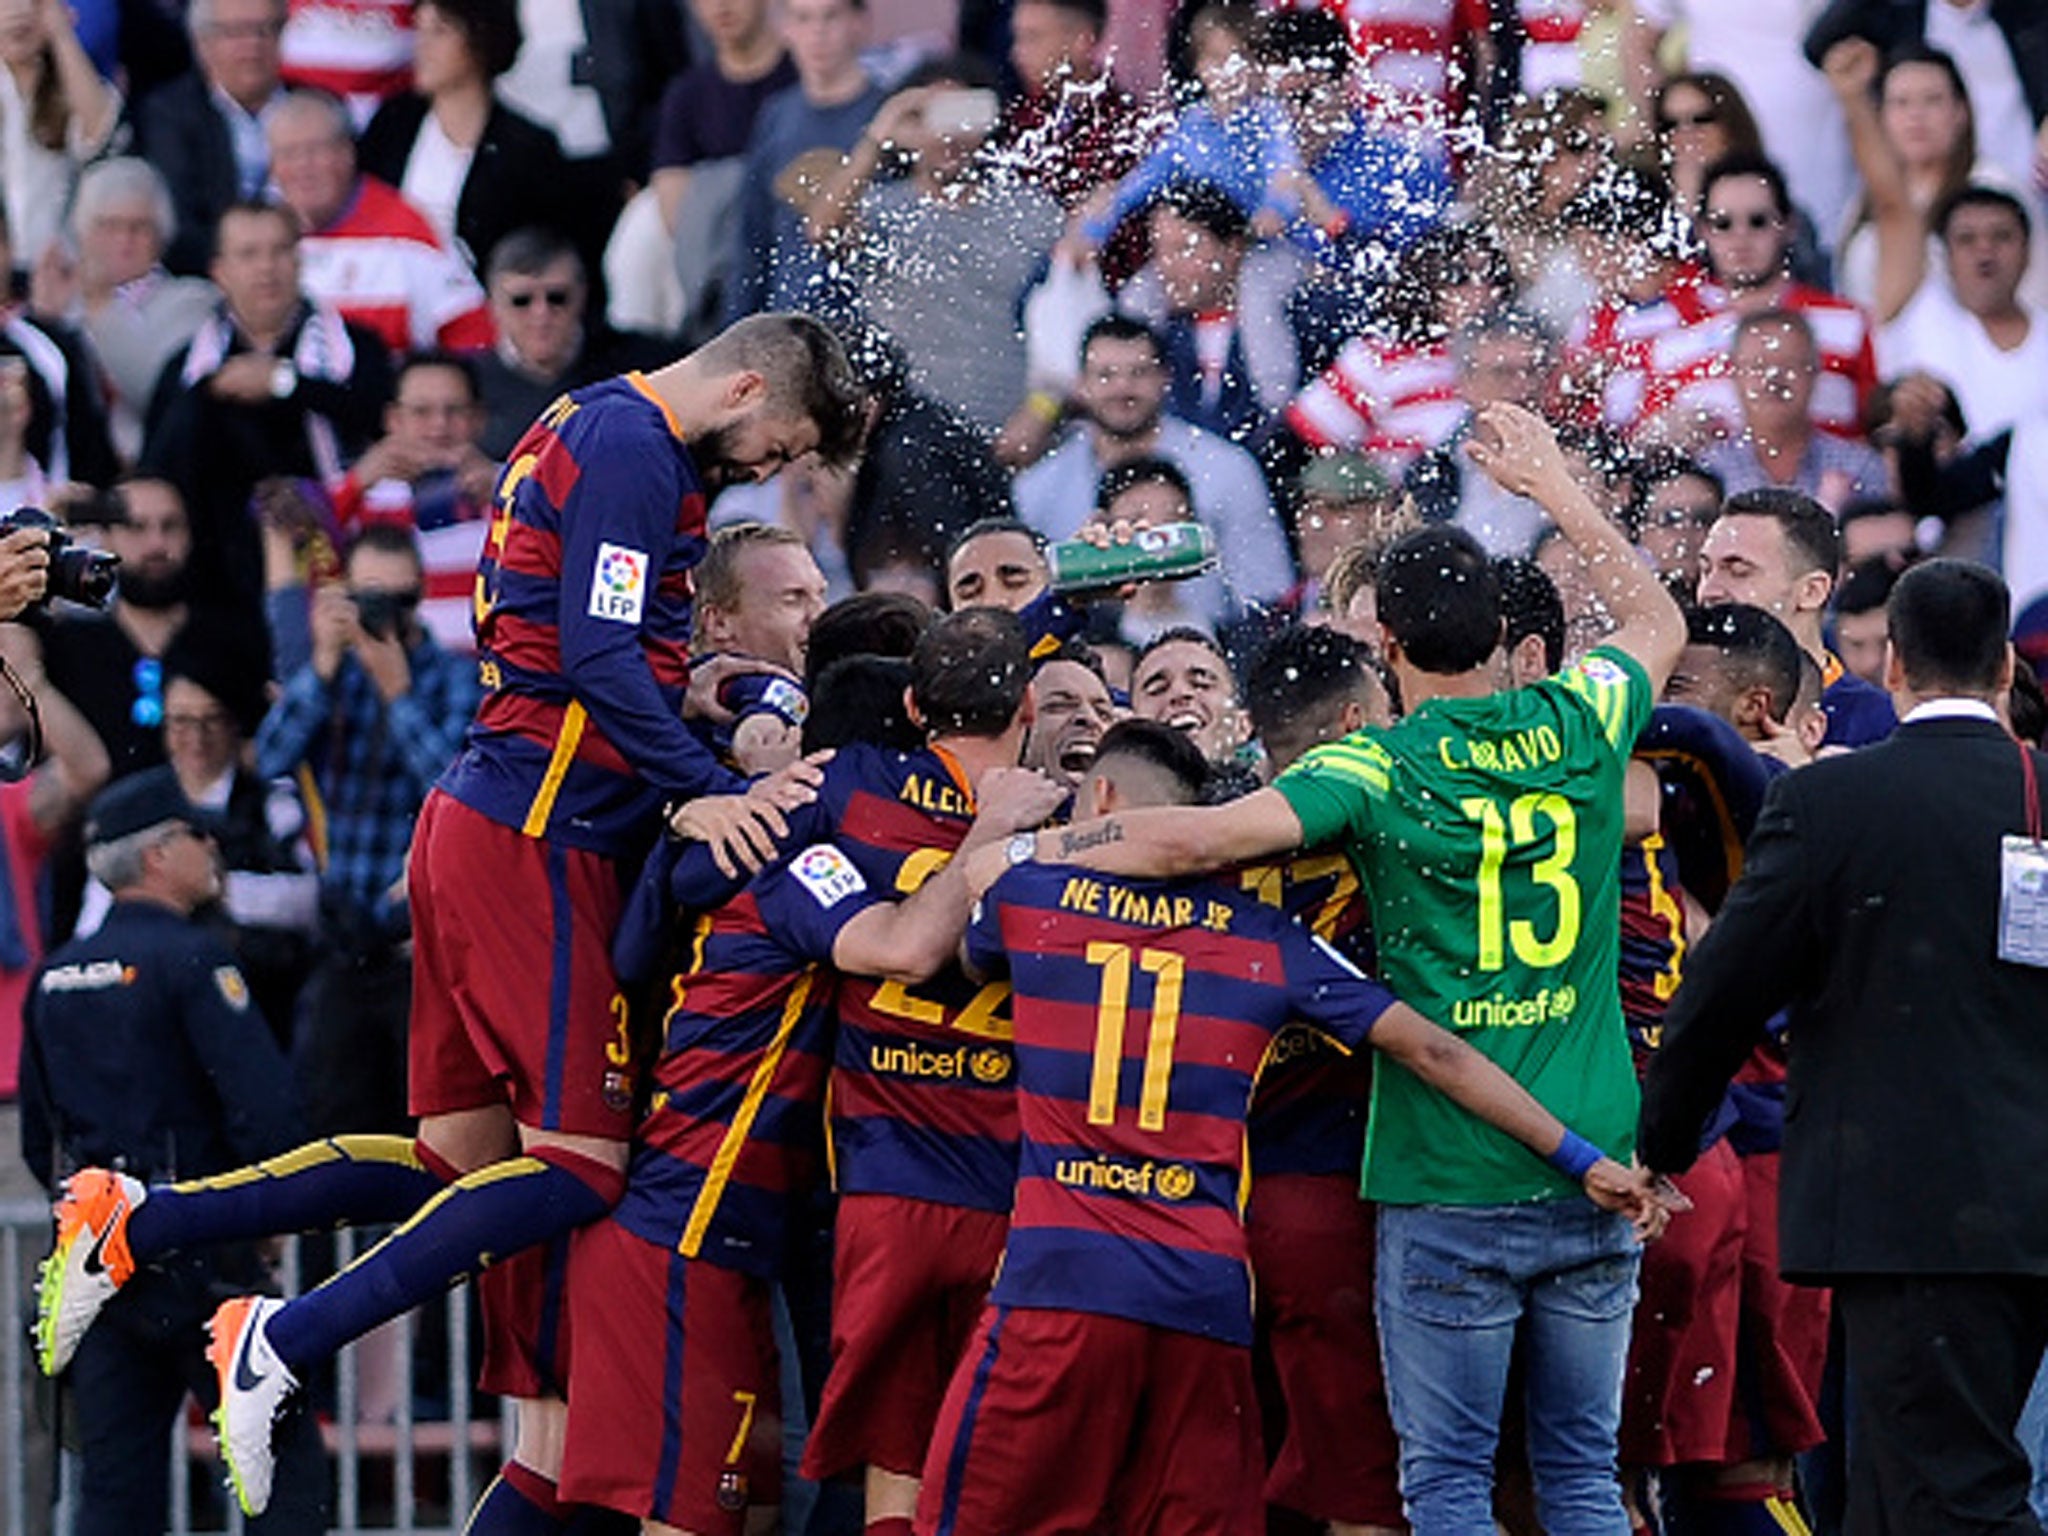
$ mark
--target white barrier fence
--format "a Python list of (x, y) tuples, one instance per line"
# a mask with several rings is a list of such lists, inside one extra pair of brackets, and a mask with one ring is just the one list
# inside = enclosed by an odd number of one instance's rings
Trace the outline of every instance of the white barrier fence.
[[(424, 1415), (415, 1389), (422, 1364), (419, 1349), (426, 1309), (344, 1350), (335, 1365), (331, 1411), (320, 1415), (333, 1481), (331, 1530), (338, 1536), (454, 1536), (511, 1442), (510, 1409), (472, 1393), (472, 1290), (464, 1285), (430, 1306), (445, 1319), (445, 1384), (438, 1386), (434, 1413)], [(77, 1458), (59, 1453), (52, 1422), (55, 1395), (36, 1373), (29, 1334), (36, 1264), (49, 1244), (49, 1209), (39, 1201), (0, 1201), (0, 1419), (0, 1536), (70, 1536), (69, 1514), (76, 1498)], [(169, 1445), (172, 1536), (212, 1532), (241, 1533), (244, 1524), (223, 1489), (211, 1426), (189, 1399)], [(379, 1394), (391, 1402), (388, 1421), (359, 1422), (366, 1376), (378, 1378)], [(299, 1289), (299, 1240), (285, 1246), (280, 1269), (287, 1295)], [(345, 1263), (371, 1238), (342, 1231), (333, 1237), (335, 1264)], [(365, 1353), (381, 1350), (381, 1365)]]

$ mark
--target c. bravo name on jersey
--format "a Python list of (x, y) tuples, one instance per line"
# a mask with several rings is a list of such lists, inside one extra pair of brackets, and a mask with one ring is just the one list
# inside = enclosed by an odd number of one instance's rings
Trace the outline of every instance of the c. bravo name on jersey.
[(1445, 768), (1455, 772), (1478, 770), (1491, 773), (1513, 773), (1560, 762), (1565, 758), (1565, 746), (1558, 731), (1548, 723), (1541, 723), (1498, 738), (1442, 736), (1437, 743), (1439, 757)]

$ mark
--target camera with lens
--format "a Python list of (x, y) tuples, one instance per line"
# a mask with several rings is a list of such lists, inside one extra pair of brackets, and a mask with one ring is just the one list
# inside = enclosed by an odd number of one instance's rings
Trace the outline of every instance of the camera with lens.
[(50, 561), (45, 602), (62, 598), (87, 607), (105, 608), (111, 599), (116, 582), (120, 560), (115, 554), (78, 545), (56, 518), (40, 507), (21, 505), (0, 520), (0, 538), (26, 528), (47, 532)]
[(418, 606), (418, 596), (412, 593), (370, 588), (351, 592), (350, 596), (356, 607), (360, 626), (365, 633), (376, 639), (385, 640), (400, 636), (406, 623)]

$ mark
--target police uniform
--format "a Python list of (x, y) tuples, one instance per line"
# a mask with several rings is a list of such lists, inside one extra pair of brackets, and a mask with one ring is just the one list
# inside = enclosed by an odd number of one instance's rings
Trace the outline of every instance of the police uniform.
[[(227, 948), (202, 924), (155, 900), (117, 899), (99, 931), (53, 951), (38, 973), (27, 1004), (21, 1078), (23, 1159), (47, 1189), (81, 1165), (108, 1166), (150, 1182), (211, 1175), (274, 1154), (301, 1140), (284, 1061)], [(80, 1345), (67, 1374), (84, 1474), (76, 1536), (112, 1536), (167, 1528), (166, 1444), (187, 1390), (211, 1404), (215, 1376), (204, 1357), (204, 1322), (221, 1298), (264, 1281), (253, 1251), (244, 1247), (181, 1255), (142, 1270), (113, 1300)], [(104, 792), (92, 806), (87, 843), (107, 843), (168, 822), (202, 824), (167, 768), (134, 775)], [(317, 1430), (308, 1417), (280, 1432), (280, 1457), (304, 1465), (280, 1482), (287, 1491), (252, 1532), (324, 1532), (326, 1475)]]

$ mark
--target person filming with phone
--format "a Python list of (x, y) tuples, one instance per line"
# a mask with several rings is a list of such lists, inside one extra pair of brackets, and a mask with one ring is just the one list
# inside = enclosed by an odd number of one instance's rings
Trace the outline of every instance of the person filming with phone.
[[(419, 619), (424, 574), (413, 533), (399, 526), (372, 525), (348, 549), (343, 582), (318, 585), (310, 594), (310, 657), (293, 671), (255, 739), (259, 771), (268, 778), (310, 773), (326, 816), (328, 854), (322, 885), (323, 953), (300, 997), (293, 1063), (311, 1131), (396, 1130), (405, 1122), (405, 1033), (411, 962), (403, 876), (413, 822), (429, 788), (458, 748), (478, 698), (474, 665), (438, 646)], [(291, 636), (276, 636), (279, 655), (292, 655)]]

